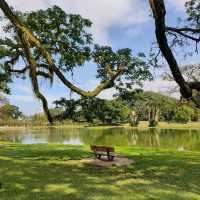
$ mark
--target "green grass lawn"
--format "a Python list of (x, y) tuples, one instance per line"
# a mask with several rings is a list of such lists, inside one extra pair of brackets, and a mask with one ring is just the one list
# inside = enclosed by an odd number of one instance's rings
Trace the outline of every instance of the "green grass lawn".
[(68, 200), (143, 200), (151, 200), (155, 199), (162, 200), (193, 200), (200, 199), (200, 153), (196, 152), (180, 152), (151, 149), (129, 148), (117, 148), (118, 152), (126, 155), (136, 162), (128, 167), (109, 167), (109, 168), (86, 165), (79, 163), (79, 159), (90, 156), (89, 147), (85, 146), (57, 145), (28, 145), (12, 144), (8, 147), (4, 148), (0, 148), (0, 181), (2, 185), (0, 191), (0, 199), (3, 200)]

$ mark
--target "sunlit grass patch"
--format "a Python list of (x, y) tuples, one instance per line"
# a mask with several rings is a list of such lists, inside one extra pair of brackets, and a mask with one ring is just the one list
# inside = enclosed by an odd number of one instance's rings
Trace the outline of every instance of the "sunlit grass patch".
[(58, 145), (51, 144), (23, 145), (12, 144), (8, 148), (0, 149), (0, 181), (2, 184), (2, 188), (0, 191), (0, 200), (31, 200), (35, 199), (50, 200), (60, 199), (79, 200), (136, 200), (141, 199), (145, 200), (152, 199), (166, 199), (189, 200), (188, 199), (196, 200), (200, 199), (200, 195), (199, 191), (200, 185), (200, 174), (199, 170), (200, 166), (200, 152), (178, 152), (170, 150), (162, 150), (146, 148), (116, 147), (117, 153), (125, 155), (136, 162), (128, 166), (116, 167), (118, 166), (106, 167), (94, 166), (81, 163), (80, 159), (91, 156), (88, 146)]

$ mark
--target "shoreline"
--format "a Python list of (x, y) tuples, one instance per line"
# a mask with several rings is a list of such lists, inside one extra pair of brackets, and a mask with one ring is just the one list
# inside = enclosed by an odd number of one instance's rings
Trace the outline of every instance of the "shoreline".
[(22, 130), (31, 129), (56, 128), (56, 129), (61, 128), (77, 128), (96, 129), (104, 129), (115, 128), (119, 128), (138, 129), (150, 129), (154, 128), (161, 129), (200, 129), (200, 122), (192, 122), (185, 124), (173, 123), (163, 122), (159, 122), (159, 123), (157, 127), (148, 127), (148, 122), (146, 121), (141, 121), (138, 127), (132, 127), (128, 124), (114, 125), (91, 125), (81, 124), (79, 125), (75, 124), (63, 125), (45, 126), (47, 125), (41, 126), (0, 126), (0, 131), (3, 130)]

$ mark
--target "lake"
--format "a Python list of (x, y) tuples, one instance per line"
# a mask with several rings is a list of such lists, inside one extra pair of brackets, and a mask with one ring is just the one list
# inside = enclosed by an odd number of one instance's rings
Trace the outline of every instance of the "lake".
[(39, 129), (32, 129), (14, 130), (0, 131), (0, 140), (9, 141), (17, 143), (26, 144), (51, 143), (70, 144), (95, 144), (100, 145), (123, 146), (149, 147), (167, 148), (176, 149), (180, 151), (189, 150), (194, 150), (200, 151), (200, 130), (182, 129), (141, 129), (119, 128), (94, 129), (86, 128), (43, 128)]

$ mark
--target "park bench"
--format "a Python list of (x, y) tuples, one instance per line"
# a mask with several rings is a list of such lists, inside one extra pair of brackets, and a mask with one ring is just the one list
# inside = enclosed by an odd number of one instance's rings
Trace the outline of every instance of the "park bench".
[(96, 158), (101, 159), (101, 156), (107, 156), (107, 157), (109, 161), (113, 161), (115, 156), (115, 151), (113, 147), (101, 146), (91, 145), (91, 149), (93, 152)]

